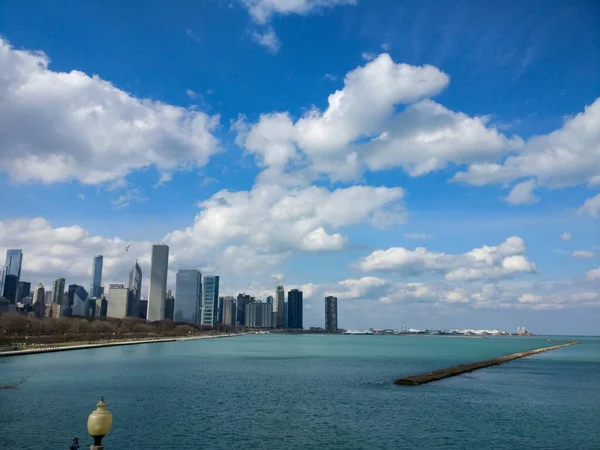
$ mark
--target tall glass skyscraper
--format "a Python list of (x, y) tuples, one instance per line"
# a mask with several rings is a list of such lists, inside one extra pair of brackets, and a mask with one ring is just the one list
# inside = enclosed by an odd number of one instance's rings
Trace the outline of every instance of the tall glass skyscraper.
[(283, 286), (277, 286), (275, 301), (273, 310), (274, 309), (276, 319), (275, 328), (283, 328), (285, 325), (286, 314), (285, 311), (285, 294)]
[(62, 305), (63, 301), (65, 285), (66, 280), (63, 278), (58, 278), (53, 282), (52, 299), (52, 303)]
[(147, 320), (154, 321), (163, 320), (165, 316), (165, 303), (167, 283), (169, 247), (163, 244), (155, 244), (152, 248), (151, 264), (150, 283), (148, 299), (147, 316)]
[(337, 297), (331, 296), (325, 297), (325, 330), (332, 332), (336, 332), (338, 328), (337, 309)]
[(288, 292), (288, 328), (293, 329), (303, 329), (303, 292), (296, 289), (293, 289)]
[(177, 272), (176, 279), (176, 286), (174, 312), (174, 316), (173, 320), (176, 322), (189, 322), (195, 324), (199, 324), (202, 289), (202, 276), (199, 270), (188, 270), (182, 269)]
[(202, 312), (201, 325), (207, 325), (212, 326), (216, 325), (219, 291), (219, 276), (204, 276), (204, 286), (203, 299)]
[(3, 288), (0, 296), (7, 298), (11, 303), (15, 303), (17, 294), (18, 284), (20, 280), (21, 271), (23, 254), (21, 249), (7, 249), (3, 281)]
[(127, 315), (130, 317), (138, 317), (141, 299), (142, 273), (141, 267), (139, 265), (136, 261), (129, 274), (129, 283), (128, 288), (130, 293), (130, 297), (129, 310)]
[(103, 255), (98, 255), (93, 258), (92, 275), (91, 289), (90, 291), (91, 297), (100, 298), (103, 292), (101, 286), (102, 282), (103, 260)]

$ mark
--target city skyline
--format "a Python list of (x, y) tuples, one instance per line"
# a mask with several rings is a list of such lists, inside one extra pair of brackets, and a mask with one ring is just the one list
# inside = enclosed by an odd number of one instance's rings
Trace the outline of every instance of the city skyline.
[[(43, 1), (33, 9), (25, 2), (7, 2), (0, 10), (1, 111), (0, 178), (0, 210), (0, 264), (9, 249), (23, 249), (21, 277), (8, 279), (9, 296), (16, 298), (20, 282), (42, 283), (48, 292), (58, 277), (94, 295), (91, 261), (102, 254), (102, 285), (125, 284), (136, 259), (143, 274), (140, 298), (149, 296), (150, 317), (164, 315), (163, 288), (175, 290), (177, 270), (188, 269), (221, 276), (221, 297), (245, 292), (257, 298), (274, 297), (274, 308), (281, 314), (275, 288), (302, 289), (304, 326), (323, 326), (323, 297), (337, 296), (341, 323), (348, 328), (399, 328), (403, 322), (413, 327), (514, 329), (521, 324), (538, 333), (597, 334), (600, 293), (600, 37), (597, 2), (470, 2), (432, 4), (414, 1), (234, 0), (148, 4), (141, 16), (134, 7), (83, 2), (74, 8)], [(152, 246), (159, 241), (170, 248), (160, 274), (151, 274)], [(124, 36), (115, 20), (115, 14), (135, 18)], [(170, 25), (155, 34), (157, 17)]]

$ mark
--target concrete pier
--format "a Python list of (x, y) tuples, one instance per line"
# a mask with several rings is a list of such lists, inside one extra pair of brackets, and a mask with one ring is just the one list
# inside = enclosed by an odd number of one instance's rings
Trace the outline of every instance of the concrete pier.
[(524, 352), (517, 353), (501, 357), (467, 364), (463, 364), (435, 371), (407, 377), (396, 380), (394, 383), (398, 385), (419, 385), (470, 372), (487, 367), (498, 365), (517, 359), (578, 344), (578, 341), (573, 341), (564, 344), (547, 347)]

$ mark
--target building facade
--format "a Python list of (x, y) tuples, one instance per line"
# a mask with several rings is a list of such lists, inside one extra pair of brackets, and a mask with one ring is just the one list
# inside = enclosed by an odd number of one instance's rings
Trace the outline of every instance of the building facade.
[(89, 295), (83, 286), (77, 286), (77, 288), (73, 294), (73, 303), (70, 305), (71, 309), (71, 315), (76, 316), (86, 316), (90, 315)]
[(253, 328), (271, 328), (272, 324), (273, 312), (271, 304), (258, 301), (259, 302), (251, 302), (246, 305), (246, 326)]
[(274, 310), (276, 318), (276, 325), (275, 323), (276, 328), (284, 328), (286, 320), (285, 305), (285, 294), (283, 286), (277, 286), (275, 299)]
[(196, 325), (200, 323), (199, 318), (200, 314), (202, 290), (202, 276), (200, 271), (192, 269), (182, 269), (177, 272), (176, 279), (176, 292), (174, 312), (174, 321), (179, 322), (188, 322)]
[(303, 292), (297, 289), (293, 289), (288, 292), (288, 306), (287, 310), (288, 318), (288, 328), (293, 329), (303, 329)]
[(31, 282), (19, 281), (18, 286), (17, 284), (16, 302), (23, 302), (23, 299), (30, 296), (31, 286)]
[(325, 329), (330, 332), (337, 332), (338, 326), (337, 300), (337, 297), (333, 296), (329, 296), (325, 298)]
[(147, 320), (154, 321), (163, 320), (165, 316), (165, 304), (167, 284), (169, 249), (168, 245), (160, 244), (155, 244), (152, 249), (150, 283), (148, 299), (147, 314)]
[(234, 297), (230, 296), (226, 296), (222, 298), (222, 325), (232, 326), (236, 326), (236, 303)]
[(66, 280), (63, 278), (58, 278), (53, 281), (52, 300), (52, 304), (62, 305), (65, 286)]
[(130, 296), (129, 293), (129, 289), (122, 284), (109, 284), (109, 291), (107, 311), (107, 317), (119, 318), (123, 318), (127, 317)]
[(165, 320), (169, 320), (173, 321), (174, 320), (175, 298), (170, 295), (167, 295), (165, 301)]
[(0, 292), (0, 297), (4, 297), (8, 299), (10, 304), (16, 303), (18, 285), (20, 280), (22, 264), (23, 254), (21, 249), (9, 249), (6, 253), (5, 268), (2, 282), (3, 286), (2, 292)]
[(212, 326), (216, 325), (217, 320), (219, 289), (219, 276), (204, 276), (202, 313), (201, 320), (201, 325), (207, 325)]
[(92, 272), (92, 276), (90, 294), (91, 297), (100, 298), (103, 292), (102, 285), (103, 259), (103, 255), (98, 255), (93, 258)]
[(140, 265), (136, 261), (129, 274), (129, 281), (128, 288), (130, 292), (130, 309), (128, 312), (129, 317), (139, 317), (139, 312), (141, 297), (142, 275), (142, 271)]
[(240, 293), (237, 297), (237, 300), (236, 304), (237, 308), (236, 315), (236, 324), (239, 326), (246, 326), (246, 316), (245, 318), (246, 310), (246, 305), (254, 300), (254, 298), (244, 293)]

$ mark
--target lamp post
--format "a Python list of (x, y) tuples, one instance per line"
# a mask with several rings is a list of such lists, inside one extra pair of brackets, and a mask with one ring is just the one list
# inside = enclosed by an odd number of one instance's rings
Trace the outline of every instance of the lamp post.
[(89, 450), (104, 450), (102, 443), (102, 438), (109, 433), (112, 425), (112, 414), (107, 409), (103, 396), (101, 400), (97, 405), (96, 409), (88, 416), (87, 426), (88, 432), (94, 439), (94, 443)]

